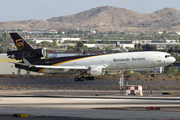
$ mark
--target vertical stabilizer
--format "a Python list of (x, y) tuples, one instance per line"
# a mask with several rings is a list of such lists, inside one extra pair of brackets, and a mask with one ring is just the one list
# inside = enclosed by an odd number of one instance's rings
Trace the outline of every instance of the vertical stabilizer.
[(27, 43), (27, 41), (21, 37), (18, 33), (10, 33), (11, 36), (18, 50), (24, 51), (28, 51), (33, 50), (33, 47)]

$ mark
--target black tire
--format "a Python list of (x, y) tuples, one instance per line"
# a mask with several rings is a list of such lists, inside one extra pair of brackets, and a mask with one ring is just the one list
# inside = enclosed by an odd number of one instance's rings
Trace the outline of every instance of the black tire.
[(86, 80), (82, 77), (80, 78), (79, 79), (80, 82)]
[(84, 79), (89, 80), (90, 80), (90, 77), (87, 77)]
[(154, 77), (154, 74), (151, 74), (151, 77)]
[(92, 77), (89, 79), (93, 80), (96, 78)]
[(78, 78), (74, 78), (74, 81), (77, 82), (80, 80)]

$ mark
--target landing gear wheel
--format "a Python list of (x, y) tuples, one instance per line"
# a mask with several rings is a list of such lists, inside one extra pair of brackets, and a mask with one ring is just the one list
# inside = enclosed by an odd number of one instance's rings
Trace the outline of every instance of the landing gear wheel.
[(151, 77), (154, 77), (154, 74), (151, 74)]
[(156, 73), (155, 69), (152, 69), (151, 71), (151, 75), (149, 76), (154, 77), (155, 77), (155, 73)]
[(92, 77), (88, 77), (90, 76), (86, 77), (86, 80), (94, 80), (96, 78)]
[(85, 79), (85, 77), (83, 76), (81, 77), (75, 77), (74, 80), (76, 82), (80, 81), (84, 81)]
[(82, 77), (78, 76), (80, 77), (75, 77), (74, 80), (75, 82), (87, 80), (93, 80), (96, 79), (92, 76), (84, 77), (83, 75)]
[(92, 77), (91, 76), (91, 80), (94, 80), (96, 78)]
[(81, 77), (80, 79), (79, 77), (79, 81), (84, 81), (85, 79), (85, 77)]
[(76, 82), (80, 81), (79, 80), (78, 77), (74, 78), (75, 83)]
[(90, 80), (90, 77), (86, 77), (86, 80)]

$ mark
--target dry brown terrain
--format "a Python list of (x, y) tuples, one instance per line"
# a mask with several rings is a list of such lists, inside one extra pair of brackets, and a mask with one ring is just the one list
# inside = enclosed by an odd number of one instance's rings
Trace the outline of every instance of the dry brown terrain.
[(180, 29), (180, 11), (173, 8), (165, 8), (154, 12), (149, 14), (142, 13), (138, 13), (127, 9), (114, 7), (110, 6), (101, 6), (103, 7), (99, 7), (84, 11), (73, 15), (56, 17), (51, 18), (47, 20), (33, 20), (11, 21), (1, 22), (0, 25), (0, 30), (24, 29), (26, 30), (53, 28), (60, 29), (64, 28), (69, 29), (74, 29), (78, 28), (86, 30), (93, 30), (97, 29), (97, 30), (106, 32), (109, 31), (116, 31), (141, 32), (147, 32), (151, 30), (151, 27), (153, 27), (154, 31), (179, 31)]
[[(58, 76), (27, 76), (7, 75), (0, 75), (0, 90), (4, 90), (25, 89), (37, 89), (35, 90), (42, 89), (48, 89), (55, 90), (53, 89), (74, 90), (119, 90), (119, 79), (118, 75), (112, 76), (108, 76), (98, 77), (94, 80), (79, 82), (75, 82), (72, 76), (56, 75)], [(124, 84), (133, 85), (141, 85), (143, 86), (143, 90), (156, 90), (160, 91), (167, 90), (179, 91), (180, 89), (180, 77), (168, 76), (160, 76), (152, 77), (148, 76), (144, 75), (146, 76), (140, 76), (129, 78), (125, 78), (124, 80)]]

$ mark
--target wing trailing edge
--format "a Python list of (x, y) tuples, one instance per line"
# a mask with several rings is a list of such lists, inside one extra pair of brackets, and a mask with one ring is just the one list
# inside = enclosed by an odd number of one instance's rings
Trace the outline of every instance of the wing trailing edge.
[(86, 70), (89, 68), (85, 66), (57, 66), (43, 65), (36, 65), (27, 64), (25, 63), (26, 64), (22, 63), (9, 62), (11, 63), (24, 66), (31, 68), (33, 67), (36, 68), (49, 69), (82, 69)]
[(84, 69), (85, 70), (89, 68), (85, 66), (53, 66), (39, 65), (34, 65), (32, 66), (38, 68), (51, 69)]

